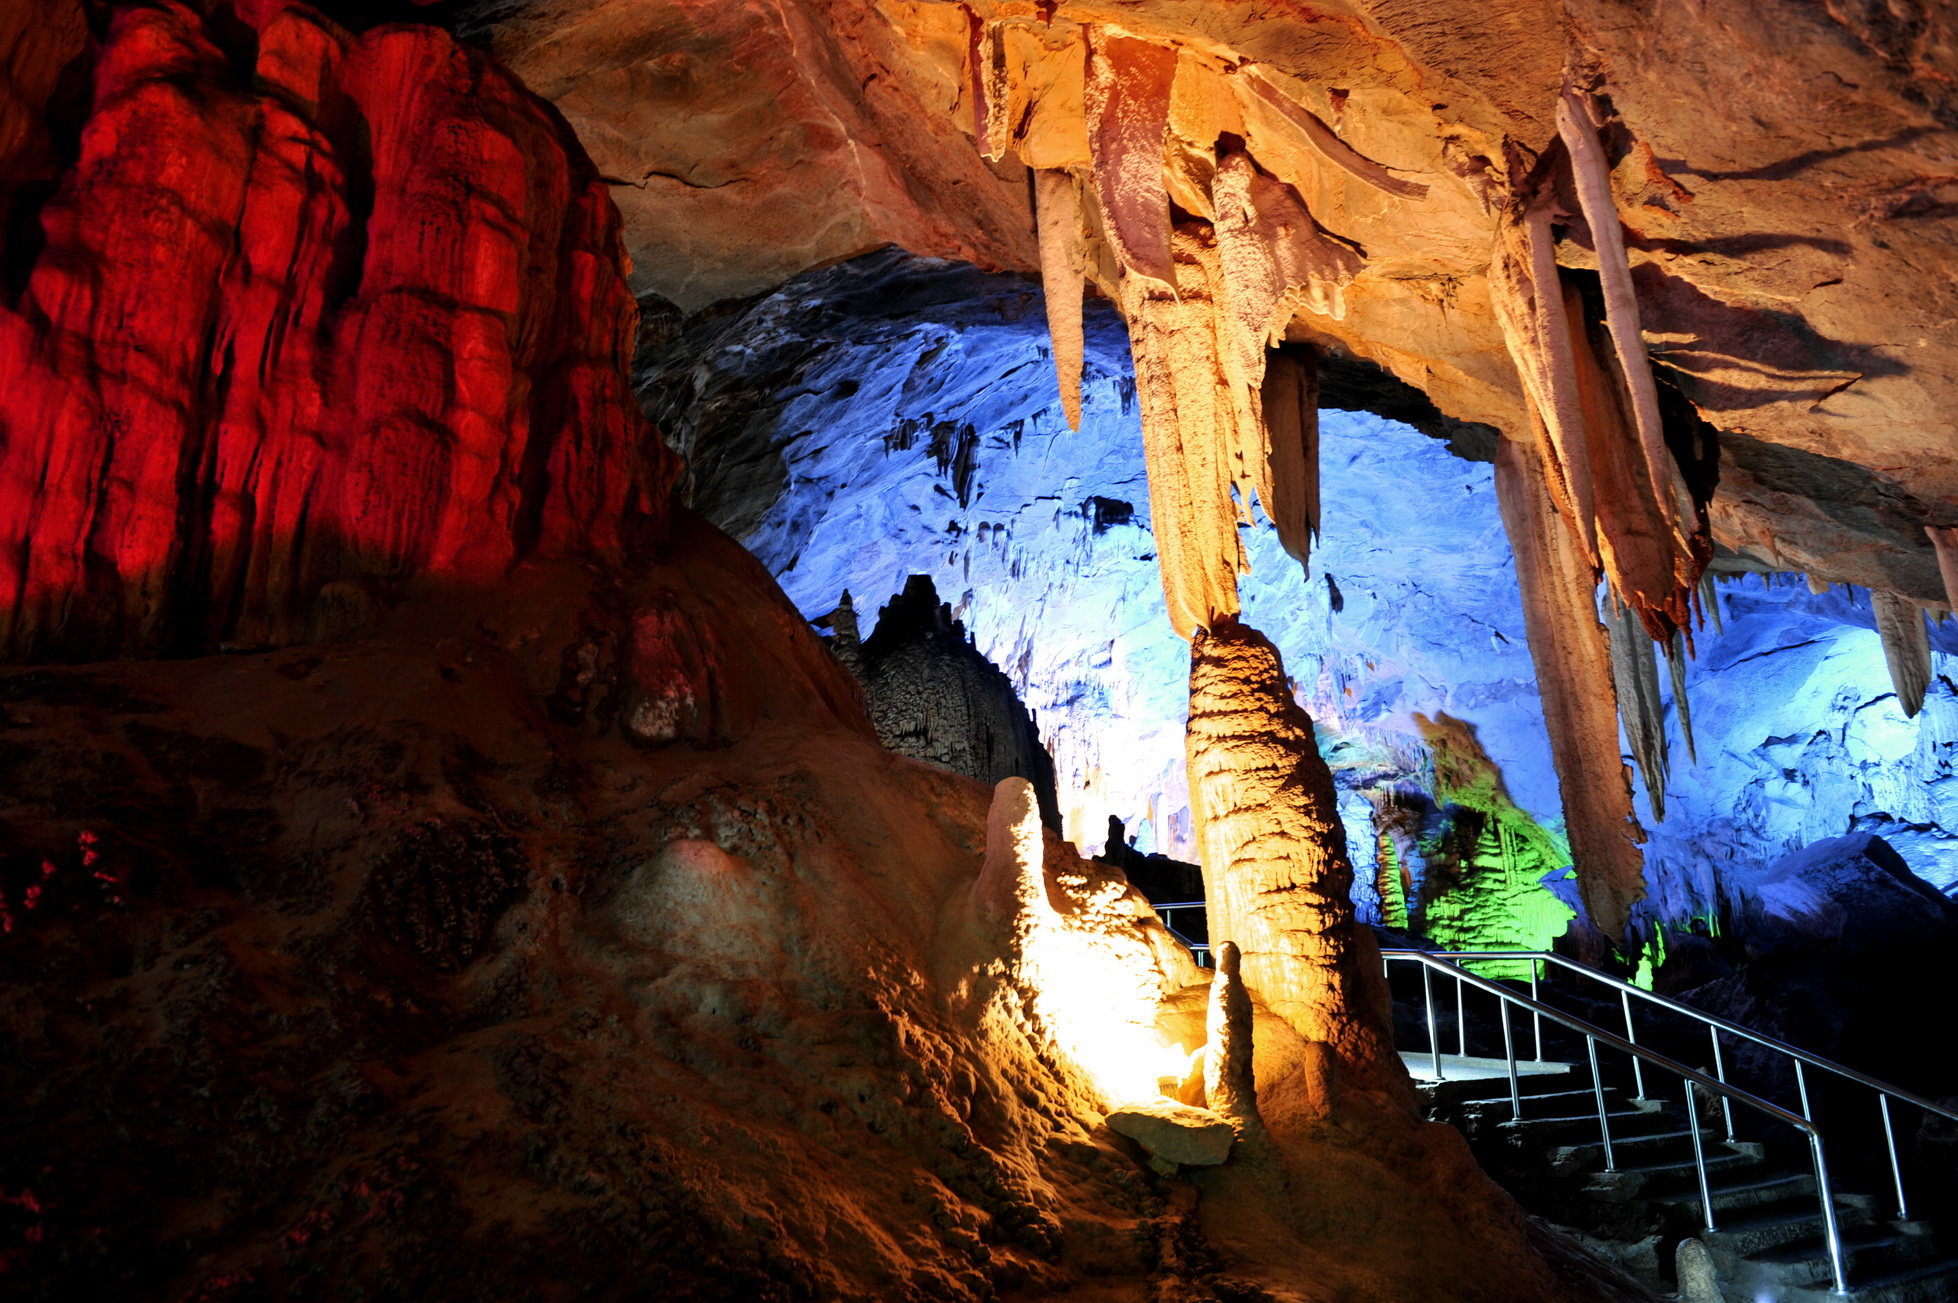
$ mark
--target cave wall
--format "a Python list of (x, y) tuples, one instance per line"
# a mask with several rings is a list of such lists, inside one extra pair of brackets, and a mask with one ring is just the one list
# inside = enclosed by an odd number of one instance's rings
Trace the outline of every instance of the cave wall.
[(103, 9), (94, 38), (73, 49), (52, 13), (36, 38), (68, 55), (58, 79), (26, 78), (20, 89), (64, 97), (41, 119), (74, 134), (55, 185), (32, 185), (52, 149), (32, 114), (11, 114), (23, 155), (0, 319), (0, 370), (9, 382), (0, 424), (0, 653), (15, 660), (193, 652), (290, 643), (369, 628), (409, 584), (483, 585), (528, 556), (619, 550), (657, 536), (672, 468), (621, 381), (636, 309), (621, 272), (620, 223), (607, 192), (562, 121), (501, 67), (432, 27), (383, 27), (356, 36), (300, 6), (243, 5), (230, 21), (206, 23), (192, 7), (172, 3)]

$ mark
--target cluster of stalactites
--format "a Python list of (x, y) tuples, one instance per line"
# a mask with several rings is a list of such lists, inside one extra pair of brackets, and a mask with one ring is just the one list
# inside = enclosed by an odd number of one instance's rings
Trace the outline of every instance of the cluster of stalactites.
[(1061, 403), (1071, 426), (1079, 428), (1083, 359), (1082, 288), (1089, 280), (1119, 305), (1130, 327), (1162, 577), (1172, 624), (1183, 637), (1238, 612), (1236, 576), (1247, 568), (1237, 529), (1259, 501), (1289, 554), (1304, 564), (1318, 521), (1316, 359), (1304, 346), (1275, 347), (1298, 312), (1343, 316), (1342, 290), (1364, 266), (1360, 250), (1320, 228), (1294, 184), (1260, 160), (1313, 158), (1392, 194), (1418, 197), (1424, 190), (1353, 152), (1264, 69), (1076, 24), (972, 18), (969, 54), (974, 135), (982, 151), (995, 160), (1013, 150), (1035, 173), (1036, 224)]
[(1639, 308), (1590, 97), (1566, 88), (1557, 106), (1563, 157), (1596, 253), (1605, 310), (1602, 332), (1588, 322), (1580, 297), (1558, 270), (1552, 225), (1558, 218), (1554, 171), (1514, 197), (1498, 219), (1489, 277), (1499, 323), (1519, 374), (1542, 457), (1546, 488), (1594, 575), (1603, 575), (1617, 604), (1634, 612), (1652, 640), (1664, 645), (1688, 625), (1695, 590), (1709, 552), (1705, 525), (1665, 440), (1656, 384), (1642, 338)]

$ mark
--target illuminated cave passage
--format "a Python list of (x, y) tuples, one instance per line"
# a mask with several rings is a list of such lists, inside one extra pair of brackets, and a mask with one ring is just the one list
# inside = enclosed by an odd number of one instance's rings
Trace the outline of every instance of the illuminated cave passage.
[(1936, 1047), (1958, 914), (1958, 477), (1951, 24), (1935, 7), (1763, 4), (1632, 14), (1589, 0), (1298, 7), (965, 0), (322, 0), (20, 0), (0, 11), (0, 1080), (0, 1288), (21, 1299), (511, 1298), (1537, 1301), (1958, 1299), (1958, 1091)]

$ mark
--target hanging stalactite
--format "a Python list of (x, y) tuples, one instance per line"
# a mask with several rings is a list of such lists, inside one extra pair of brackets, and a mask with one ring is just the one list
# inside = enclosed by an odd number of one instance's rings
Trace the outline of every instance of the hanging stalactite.
[(1696, 513), (1690, 494), (1665, 442), (1655, 383), (1641, 333), (1640, 315), (1622, 230), (1610, 184), (1610, 171), (1593, 118), (1594, 100), (1567, 85), (1559, 99), (1557, 114), (1559, 133), (1569, 153), (1576, 191), (1595, 246), (1606, 305), (1606, 319), (1630, 397), (1635, 427), (1653, 493), (1682, 553), (1691, 553), (1688, 537)]
[(1081, 382), (1084, 355), (1082, 250), (1080, 234), (1081, 214), (1076, 180), (1063, 171), (1043, 170), (1034, 172), (1036, 211), (1044, 298), (1060, 398), (1069, 428), (1079, 431), (1081, 411)]
[(1232, 492), (1238, 473), (1233, 404), (1223, 373), (1215, 292), (1219, 259), (1209, 225), (1193, 221), (1180, 225), (1175, 234), (1175, 285), (1142, 276), (1123, 277), (1121, 305), (1129, 326), (1150, 491), (1151, 520), (1169, 620), (1184, 639), (1239, 610), (1236, 576), (1243, 567), (1243, 549), (1237, 530), (1239, 511)]
[(1592, 923), (1614, 942), (1625, 937), (1631, 907), (1645, 894), (1641, 830), (1633, 818), (1630, 785), (1618, 748), (1617, 703), (1605, 631), (1599, 625), (1590, 593), (1591, 571), (1549, 498), (1541, 452), (1530, 446), (1505, 439), (1497, 445), (1496, 483), (1500, 512), (1515, 555), (1531, 655), (1536, 668), (1580, 891)]
[(1683, 740), (1687, 748), (1690, 763), (1697, 765), (1697, 753), (1692, 725), (1686, 673), (1687, 651), (1684, 632), (1675, 632), (1665, 649), (1674, 702)]
[(1925, 694), (1933, 675), (1928, 633), (1922, 608), (1908, 598), (1885, 590), (1872, 589), (1871, 594), (1873, 614), (1896, 696), (1906, 716), (1913, 717), (1921, 710)]
[(1635, 609), (1606, 597), (1610, 660), (1622, 728), (1645, 784), (1654, 819), (1665, 820), (1665, 791), (1669, 776), (1669, 757), (1654, 645), (1648, 637)]
[(1132, 275), (1150, 278), (1164, 285), (1173, 283), (1168, 192), (1164, 180), (1164, 147), (1178, 58), (1175, 49), (1114, 34), (1102, 28), (1090, 28), (1085, 97), (1089, 143), (1104, 231), (1121, 265)]
[(1318, 394), (1318, 355), (1310, 345), (1288, 344), (1267, 352), (1264, 382), (1259, 389), (1259, 417), (1265, 429), (1269, 448), (1269, 482), (1265, 508), (1287, 553), (1309, 569), (1310, 545), (1319, 533), (1320, 504)]

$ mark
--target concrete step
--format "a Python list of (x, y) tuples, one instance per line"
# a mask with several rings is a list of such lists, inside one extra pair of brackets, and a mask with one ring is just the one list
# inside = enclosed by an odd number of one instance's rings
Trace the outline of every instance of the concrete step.
[[(1819, 1239), (1824, 1229), (1819, 1201), (1811, 1194), (1752, 1207), (1722, 1217), (1716, 1204), (1716, 1232), (1702, 1232), (1700, 1237), (1710, 1248), (1729, 1251), (1740, 1256), (1756, 1255)], [(1840, 1202), (1837, 1209), (1838, 1227), (1845, 1232), (1869, 1224), (1872, 1219), (1868, 1209)]]
[[(1833, 1285), (1833, 1273), (1824, 1239), (1819, 1234), (1763, 1252), (1733, 1257), (1715, 1249), (1714, 1259), (1730, 1291), (1739, 1287), (1747, 1298), (1775, 1297), (1778, 1292), (1797, 1289), (1826, 1291)], [(1935, 1239), (1927, 1235), (1905, 1233), (1883, 1223), (1843, 1229), (1844, 1258), (1853, 1292), (1860, 1296), (1859, 1285), (1913, 1274), (1939, 1260)]]
[[(1779, 1202), (1801, 1198), (1814, 1199), (1816, 1188), (1812, 1174), (1766, 1171), (1745, 1168), (1739, 1176), (1724, 1175), (1716, 1180), (1710, 1172), (1709, 1189), (1717, 1223), (1724, 1214), (1763, 1207)], [(1696, 1180), (1690, 1188), (1651, 1195), (1653, 1203), (1687, 1209), (1697, 1218), (1702, 1206)]]

